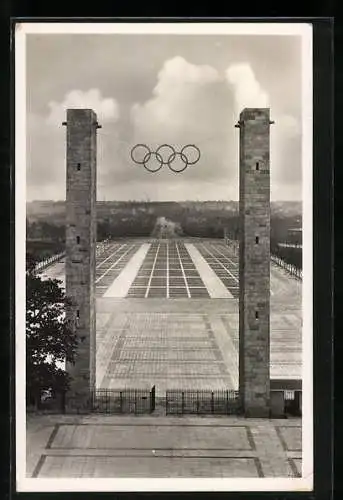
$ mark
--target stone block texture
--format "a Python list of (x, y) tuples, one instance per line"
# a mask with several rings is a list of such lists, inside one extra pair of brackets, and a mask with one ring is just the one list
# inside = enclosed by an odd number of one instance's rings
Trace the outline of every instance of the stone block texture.
[(246, 416), (259, 417), (268, 417), (270, 412), (270, 170), (269, 166), (270, 146), (270, 113), (268, 108), (246, 108), (241, 112), (239, 121), (240, 135), (240, 200), (239, 204), (240, 218), (239, 276), (240, 282), (239, 311), (239, 382), (241, 398)]
[(96, 144), (97, 120), (96, 114), (91, 109), (67, 109), (67, 149), (66, 156), (67, 164), (66, 205), (66, 295), (72, 303), (66, 310), (67, 318), (71, 320), (79, 341), (74, 365), (68, 364), (67, 369), (72, 378), (70, 390), (67, 395), (67, 407), (69, 411), (83, 412), (90, 410), (90, 400), (91, 390), (95, 387), (96, 333), (95, 284), (96, 250)]

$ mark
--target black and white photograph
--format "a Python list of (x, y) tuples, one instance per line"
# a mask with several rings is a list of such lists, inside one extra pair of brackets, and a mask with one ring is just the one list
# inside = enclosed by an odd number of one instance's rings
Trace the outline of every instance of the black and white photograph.
[(15, 351), (16, 363), (16, 482), (18, 491), (312, 491), (314, 478), (313, 470), (312, 167), (312, 26), (306, 23), (176, 22), (27, 22), (17, 22), (15, 29), (15, 218), (16, 284)]

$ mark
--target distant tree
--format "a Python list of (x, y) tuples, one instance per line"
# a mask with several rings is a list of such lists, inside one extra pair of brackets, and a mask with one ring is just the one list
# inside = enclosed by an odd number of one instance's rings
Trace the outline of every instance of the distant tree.
[(26, 378), (27, 404), (39, 407), (43, 391), (49, 391), (53, 397), (65, 393), (70, 383), (70, 378), (66, 371), (59, 367), (58, 363), (73, 362), (77, 343), (77, 338), (65, 317), (65, 307), (67, 300), (58, 280), (44, 280), (37, 276), (28, 268), (26, 274)]
[(26, 267), (27, 273), (33, 273), (36, 265), (37, 263), (37, 259), (34, 254), (30, 252), (26, 252)]

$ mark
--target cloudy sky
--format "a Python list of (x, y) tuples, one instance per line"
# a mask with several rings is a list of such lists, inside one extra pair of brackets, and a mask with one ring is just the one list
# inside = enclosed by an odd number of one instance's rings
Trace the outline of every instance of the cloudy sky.
[[(94, 109), (102, 126), (98, 131), (98, 200), (238, 200), (238, 129), (233, 128), (243, 107), (271, 107), (271, 118), (276, 122), (271, 128), (271, 196), (273, 200), (301, 200), (301, 41), (299, 36), (175, 35), (43, 35), (29, 34), (26, 41), (27, 59), (27, 200), (48, 199), (65, 199), (65, 128), (60, 125), (65, 119), (65, 109), (69, 107), (85, 107)], [(202, 153), (200, 161), (180, 174), (174, 174), (165, 167), (155, 174), (151, 174), (130, 160), (130, 150), (137, 143), (145, 143), (154, 148), (161, 144), (170, 143), (178, 150), (186, 144), (196, 144)]]

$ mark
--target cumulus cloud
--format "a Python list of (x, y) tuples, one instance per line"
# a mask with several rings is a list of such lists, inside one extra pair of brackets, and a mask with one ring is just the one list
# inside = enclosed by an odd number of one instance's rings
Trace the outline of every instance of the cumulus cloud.
[(106, 123), (108, 127), (117, 121), (119, 117), (119, 108), (116, 100), (112, 98), (104, 98), (99, 89), (91, 89), (87, 91), (73, 90), (66, 94), (62, 102), (51, 101), (48, 103), (49, 111), (48, 115), (38, 114), (28, 114), (27, 143), (28, 160), (27, 165), (27, 185), (30, 198), (54, 198), (65, 197), (65, 129), (61, 123), (66, 120), (66, 108), (89, 108), (94, 110), (97, 114), (98, 119), (101, 124)]
[[(183, 178), (198, 180), (204, 182), (211, 178), (227, 177), (230, 170), (230, 159), (227, 152), (232, 152), (234, 136), (232, 98), (224, 77), (214, 68), (208, 65), (196, 65), (178, 56), (166, 61), (157, 76), (157, 81), (150, 99), (142, 103), (137, 103), (132, 106), (131, 114), (134, 143), (145, 143), (154, 148), (159, 145), (167, 143), (172, 145), (178, 149), (187, 144), (195, 144), (201, 149), (201, 160), (193, 167), (184, 172)], [(171, 180), (166, 171), (166, 182)]]
[(227, 81), (233, 88), (235, 99), (235, 108), (237, 115), (245, 108), (269, 107), (269, 97), (266, 91), (263, 89), (258, 81), (250, 64), (246, 63), (237, 63), (229, 66), (225, 72)]
[(255, 74), (250, 64), (246, 63), (237, 63), (228, 67), (225, 73), (226, 79), (233, 91), (235, 106), (235, 112), (237, 117), (244, 108), (267, 107), (271, 108), (271, 119), (276, 121), (271, 130), (271, 194), (273, 199), (278, 198), (282, 190), (286, 193), (284, 197), (290, 199), (294, 196), (299, 197), (301, 182), (301, 125), (298, 119), (293, 115), (286, 113), (279, 109), (272, 103), (268, 93), (257, 79)]
[[(209, 186), (216, 183), (219, 197), (226, 193), (228, 198), (238, 196), (238, 139), (237, 130), (233, 127), (241, 111), (247, 107), (271, 107), (271, 117), (276, 123), (271, 130), (272, 166), (272, 180), (274, 186), (286, 182), (292, 184), (301, 178), (300, 161), (301, 130), (297, 118), (272, 107), (269, 95), (257, 78), (250, 64), (244, 62), (233, 64), (222, 73), (210, 66), (193, 64), (180, 57), (176, 57), (165, 62), (157, 77), (157, 81), (150, 99), (142, 103), (138, 103), (133, 106), (131, 115), (133, 123), (135, 143), (145, 143), (152, 147), (166, 143), (172, 144), (178, 147), (188, 142), (196, 144), (201, 149), (201, 158), (198, 164), (184, 172), (183, 179), (193, 181), (199, 190), (201, 184), (211, 196)], [(161, 171), (159, 178), (162, 187), (165, 178), (165, 186), (161, 192), (171, 191), (169, 185), (170, 178), (166, 169), (166, 175)]]
[(119, 117), (119, 107), (117, 101), (112, 98), (103, 98), (99, 89), (91, 89), (87, 91), (77, 90), (73, 90), (66, 94), (62, 102), (51, 101), (48, 105), (50, 110), (47, 120), (48, 123), (55, 126), (60, 125), (66, 118), (66, 109), (71, 108), (84, 108), (93, 109), (97, 114), (98, 119), (101, 123), (110, 122), (116, 122)]
[(175, 58), (167, 60), (158, 75), (158, 83), (154, 90), (154, 94), (159, 95), (169, 91), (173, 91), (175, 88), (185, 84), (194, 84), (198, 85), (211, 83), (217, 81), (219, 78), (219, 74), (216, 69), (208, 65), (195, 65), (190, 63), (180, 56), (173, 57)]
[(205, 128), (208, 134), (209, 127), (207, 122), (209, 118), (210, 108), (215, 96), (210, 95), (213, 84), (221, 80), (216, 69), (206, 65), (195, 65), (188, 62), (182, 57), (178, 56), (165, 62), (157, 77), (157, 82), (152, 93), (152, 98), (144, 103), (135, 103), (132, 108), (132, 118), (136, 136), (153, 143), (164, 142), (179, 142), (185, 136), (199, 136)]
[[(146, 198), (157, 199), (238, 199), (239, 148), (238, 131), (234, 127), (240, 112), (246, 107), (271, 107), (271, 119), (276, 120), (271, 130), (271, 150), (272, 192), (278, 197), (299, 196), (294, 190), (301, 179), (301, 122), (285, 107), (275, 107), (275, 94), (269, 94), (257, 79), (251, 65), (243, 62), (229, 66), (226, 71), (220, 72), (212, 66), (194, 64), (179, 56), (166, 60), (158, 73), (155, 85), (151, 90), (151, 96), (147, 100), (133, 104), (122, 104), (119, 124), (119, 106), (114, 98), (104, 97), (97, 88), (86, 91), (74, 90), (66, 94), (61, 102), (50, 101), (48, 114), (30, 115), (28, 121), (27, 148), (28, 155), (27, 172), (27, 185), (30, 198), (65, 198), (65, 128), (60, 125), (66, 118), (66, 108), (91, 108), (96, 112), (100, 123), (106, 126), (98, 132), (98, 194), (100, 199), (138, 199)], [(150, 175), (142, 168), (131, 161), (130, 150), (135, 143), (146, 143), (152, 148), (165, 143), (172, 144), (177, 151), (186, 144), (196, 144), (201, 152), (200, 162), (186, 170), (181, 176), (172, 175), (166, 167), (155, 176)], [(288, 185), (287, 195), (280, 195)]]

